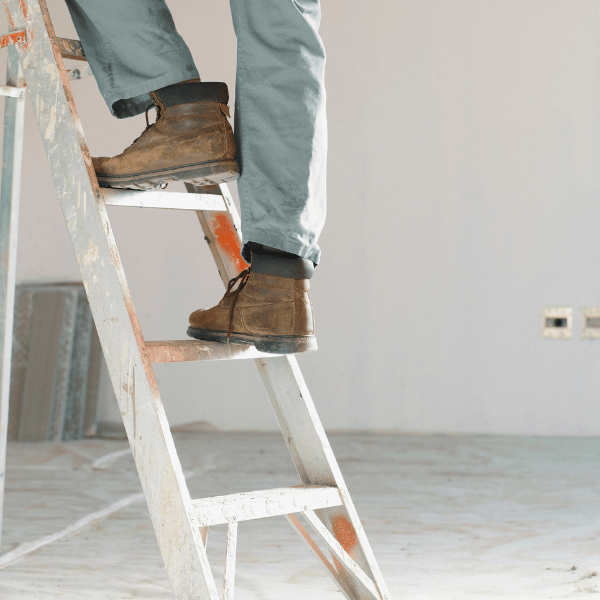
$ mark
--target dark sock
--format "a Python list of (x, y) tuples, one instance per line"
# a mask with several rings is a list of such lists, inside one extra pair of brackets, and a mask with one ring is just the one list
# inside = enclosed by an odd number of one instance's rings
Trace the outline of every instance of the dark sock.
[(164, 105), (168, 107), (183, 104), (206, 101), (228, 104), (229, 98), (228, 89), (226, 83), (216, 82), (209, 82), (191, 81), (170, 85), (153, 91)]
[(292, 279), (309, 279), (313, 276), (314, 270), (314, 265), (312, 261), (290, 253), (274, 248), (253, 242), (249, 242), (246, 246), (249, 247), (251, 254), (251, 271), (262, 274)]

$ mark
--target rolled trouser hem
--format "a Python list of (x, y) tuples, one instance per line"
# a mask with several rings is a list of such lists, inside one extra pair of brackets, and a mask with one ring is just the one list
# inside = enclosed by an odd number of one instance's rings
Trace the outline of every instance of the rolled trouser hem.
[(163, 76), (148, 80), (144, 84), (125, 89), (118, 92), (112, 92), (110, 97), (105, 98), (111, 112), (116, 117), (121, 119), (138, 115), (143, 113), (154, 104), (149, 94), (152, 91), (190, 79), (199, 78), (197, 71), (193, 73), (180, 71), (176, 71), (168, 76)]
[(251, 249), (248, 243), (254, 242), (282, 250), (296, 255), (302, 258), (310, 260), (317, 266), (320, 261), (321, 250), (317, 247), (305, 244), (298, 240), (287, 237), (274, 235), (272, 231), (264, 233), (256, 232), (244, 235), (242, 250), (242, 256), (249, 264), (251, 261)]
[(272, 248), (261, 245), (250, 243), (252, 250), (251, 271), (262, 274), (291, 279), (311, 279), (314, 273), (314, 264), (311, 260), (302, 258), (291, 253), (281, 252)]

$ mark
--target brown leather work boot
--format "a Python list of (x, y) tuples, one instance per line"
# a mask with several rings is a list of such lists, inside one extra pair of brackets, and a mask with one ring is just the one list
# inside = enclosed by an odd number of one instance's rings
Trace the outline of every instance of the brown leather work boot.
[(111, 158), (104, 157), (92, 158), (100, 186), (107, 187), (143, 189), (164, 188), (168, 182), (180, 180), (201, 185), (212, 185), (239, 178), (238, 166), (235, 160), (236, 150), (232, 128), (227, 120), (229, 116), (227, 85), (208, 83), (211, 98), (173, 105), (174, 101), (166, 88), (149, 93), (157, 109), (156, 123), (150, 124), (146, 113), (147, 129), (124, 152)]
[(245, 270), (229, 282), (228, 289), (220, 303), (215, 307), (205, 310), (197, 310), (190, 315), (187, 335), (197, 339), (227, 343), (254, 345), (259, 351), (277, 354), (299, 353), (317, 350), (317, 342), (314, 333), (314, 322), (312, 308), (308, 292), (310, 286), (308, 279), (292, 279), (262, 274)]

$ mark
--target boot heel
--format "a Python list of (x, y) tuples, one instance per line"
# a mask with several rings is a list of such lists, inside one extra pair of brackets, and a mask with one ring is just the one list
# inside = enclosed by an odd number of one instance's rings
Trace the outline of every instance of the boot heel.
[(257, 350), (267, 353), (280, 354), (288, 354), (301, 353), (315, 351), (318, 349), (316, 337), (289, 337), (289, 338), (282, 337), (278, 339), (259, 339), (255, 340), (254, 344)]

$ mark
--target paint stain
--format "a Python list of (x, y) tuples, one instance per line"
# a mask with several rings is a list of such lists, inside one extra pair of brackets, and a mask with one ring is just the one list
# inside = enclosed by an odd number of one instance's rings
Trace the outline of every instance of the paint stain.
[(332, 526), (334, 535), (346, 552), (350, 553), (357, 543), (357, 538), (355, 529), (345, 516), (339, 515), (332, 519)]
[(10, 29), (13, 30), (15, 29), (14, 22), (11, 15), (9, 10), (7, 8), (6, 10)]
[(25, 19), (26, 21), (28, 17), (28, 15), (27, 6), (25, 0), (19, 0), (19, 4), (23, 15)]
[(212, 222), (212, 229), (218, 246), (234, 263), (239, 272), (248, 268), (248, 265), (241, 256), (241, 250), (238, 235), (231, 222), (225, 214), (214, 216)]
[(24, 32), (18, 31), (20, 32), (16, 32), (10, 33), (0, 38), (0, 48), (8, 47), (11, 43), (17, 45), (26, 42), (26, 37)]

